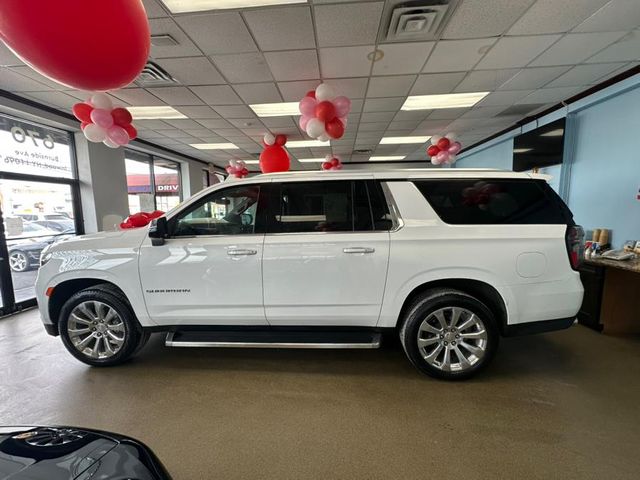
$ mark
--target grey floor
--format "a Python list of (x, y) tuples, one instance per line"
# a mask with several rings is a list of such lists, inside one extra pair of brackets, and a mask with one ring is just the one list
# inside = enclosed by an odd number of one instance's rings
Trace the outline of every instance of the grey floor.
[(480, 378), (464, 383), (447, 383), (420, 376), (407, 362), (396, 344), (376, 351), (294, 351), (167, 349), (157, 334), (133, 362), (117, 368), (98, 369), (85, 366), (66, 353), (59, 339), (45, 335), (35, 310), (0, 320), (0, 424), (71, 424), (115, 431), (139, 438), (156, 450), (176, 479), (406, 479), (461, 478), (484, 479), (639, 479), (640, 471), (640, 339), (607, 337), (580, 326), (552, 334), (505, 340), (491, 367)]

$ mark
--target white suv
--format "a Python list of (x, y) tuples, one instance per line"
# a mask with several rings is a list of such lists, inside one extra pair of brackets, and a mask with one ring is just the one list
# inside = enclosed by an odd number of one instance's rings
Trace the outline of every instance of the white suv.
[(195, 195), (146, 228), (88, 235), (56, 244), (44, 251), (37, 283), (38, 304), (47, 332), (61, 336), (66, 347), (77, 359), (94, 366), (121, 364), (146, 342), (150, 332), (166, 331), (168, 347), (378, 348), (382, 332), (397, 332), (411, 362), (422, 372), (441, 378), (468, 378), (489, 363), (497, 348), (499, 337), (569, 328), (582, 302), (583, 290), (577, 270), (583, 230), (574, 224), (570, 211), (541, 176), (488, 170), (428, 169), (384, 172), (330, 171), (262, 175), (216, 185)]

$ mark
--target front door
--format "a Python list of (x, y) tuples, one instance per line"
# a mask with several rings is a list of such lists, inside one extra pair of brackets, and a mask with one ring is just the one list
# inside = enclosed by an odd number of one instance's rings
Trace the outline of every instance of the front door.
[(263, 304), (261, 264), (264, 234), (257, 233), (256, 224), (260, 185), (238, 184), (217, 190), (195, 202), (169, 219), (170, 237), (163, 246), (152, 246), (149, 238), (142, 244), (140, 258), (140, 274), (143, 292), (150, 317), (159, 325), (266, 325)]
[(379, 317), (384, 291), (389, 253), (389, 227), (376, 219), (369, 200), (374, 181), (329, 181), (274, 183), (271, 203), (276, 209), (269, 214), (269, 223), (264, 245), (263, 268), (265, 307), (267, 319), (271, 325), (319, 326), (375, 326)]

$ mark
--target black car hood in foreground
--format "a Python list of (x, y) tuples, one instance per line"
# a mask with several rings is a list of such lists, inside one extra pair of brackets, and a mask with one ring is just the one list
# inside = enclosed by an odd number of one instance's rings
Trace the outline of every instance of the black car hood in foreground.
[(139, 441), (113, 433), (72, 427), (0, 427), (0, 480), (123, 480), (127, 479), (146, 480), (171, 480), (170, 476), (152, 451)]

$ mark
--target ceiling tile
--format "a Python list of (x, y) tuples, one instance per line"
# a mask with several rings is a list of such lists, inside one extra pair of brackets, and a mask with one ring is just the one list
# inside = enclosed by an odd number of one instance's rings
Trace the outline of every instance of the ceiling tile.
[(499, 88), (502, 90), (523, 90), (540, 88), (567, 71), (571, 67), (565, 66), (559, 67), (549, 67), (527, 68), (523, 69), (505, 83)]
[(374, 98), (365, 100), (363, 111), (366, 112), (393, 112), (399, 110), (405, 100), (405, 97), (392, 97), (390, 98)]
[[(65, 93), (57, 91), (44, 91), (42, 92), (29, 92), (28, 96), (38, 102), (47, 106), (59, 107), (65, 109), (70, 109), (74, 104), (79, 103), (77, 99)], [(0, 84), (4, 85), (1, 74), (0, 76)]]
[(177, 110), (190, 118), (195, 119), (208, 119), (219, 118), (219, 116), (211, 107), (207, 106), (179, 106), (174, 108), (178, 109)]
[(269, 128), (288, 127), (296, 127), (297, 123), (295, 123), (293, 117), (266, 117), (261, 119), (262, 123)]
[(620, 40), (587, 60), (586, 63), (601, 63), (608, 62), (631, 61), (636, 60), (640, 58), (640, 31), (637, 30), (625, 36)]
[(596, 33), (581, 33), (569, 34), (565, 36), (532, 62), (529, 66), (568, 65), (576, 65), (624, 36), (626, 32), (598, 32)]
[(452, 92), (465, 76), (465, 72), (458, 72), (456, 73), (445, 73), (423, 74), (418, 76), (418, 78), (410, 92), (411, 95), (442, 94)]
[(227, 105), (242, 104), (242, 101), (229, 85), (220, 85), (218, 86), (198, 86), (192, 87), (192, 91), (205, 102), (210, 105)]
[(450, 120), (455, 119), (461, 116), (470, 110), (469, 108), (449, 108), (447, 109), (436, 109), (429, 115), (428, 120)]
[(438, 42), (427, 62), (423, 72), (427, 73), (436, 72), (444, 72), (467, 71), (472, 69), (476, 64), (486, 53), (491, 46), (498, 40), (494, 38), (492, 39), (452, 40), (445, 40)]
[(243, 15), (256, 42), (262, 51), (277, 50), (307, 49), (316, 47), (313, 32), (313, 27), (309, 6), (299, 7), (274, 8), (244, 11)]
[(199, 124), (209, 129), (229, 129), (234, 126), (224, 119), (220, 118), (218, 119), (202, 119), (196, 120)]
[(235, 105), (231, 106), (214, 106), (213, 108), (224, 118), (228, 119), (233, 118), (238, 119), (253, 118), (254, 114), (252, 110), (248, 107), (244, 105)]
[(363, 123), (358, 126), (358, 135), (361, 132), (375, 132), (384, 133), (389, 123), (390, 122), (374, 122), (372, 123)]
[(367, 92), (367, 98), (393, 96), (406, 96), (413, 85), (417, 77), (414, 75), (405, 75), (403, 76), (373, 77), (370, 80)]
[(202, 56), (200, 57), (189, 57), (164, 59), (157, 62), (175, 79), (184, 85), (202, 85), (223, 84), (227, 82), (224, 79), (212, 64), (207, 57)]
[(318, 80), (312, 80), (308, 81), (280, 82), (277, 84), (280, 91), (285, 102), (298, 101), (304, 97), (308, 91), (313, 90), (319, 85), (320, 81)]
[(599, 9), (611, 0), (573, 0), (569, 1), (547, 0), (537, 0), (533, 6), (520, 18), (508, 32), (509, 35), (519, 35), (553, 33), (563, 33), (572, 29)]
[(453, 16), (450, 20), (443, 34), (443, 38), (448, 39), (477, 38), (498, 36), (505, 32), (529, 7), (535, 0), (466, 0), (459, 4)]
[(11, 67), (11, 70), (21, 75), (25, 76), (42, 84), (41, 90), (45, 90), (49, 89), (60, 90), (67, 88), (63, 85), (48, 78), (42, 75), (28, 66), (24, 65), (20, 66)]
[(160, 0), (142, 0), (148, 18), (152, 18), (167, 17), (168, 13), (162, 8)]
[(19, 74), (7, 68), (0, 68), (0, 88), (4, 90), (16, 92), (42, 91), (46, 91), (50, 90), (49, 86), (43, 84), (32, 79)]
[(459, 93), (468, 92), (491, 91), (497, 90), (498, 88), (512, 77), (519, 72), (519, 69), (506, 69), (504, 70), (491, 70), (473, 71), (468, 74), (460, 84), (456, 87), (454, 91)]
[(141, 88), (130, 88), (128, 89), (122, 89), (111, 92), (112, 95), (125, 102), (130, 105), (137, 106), (161, 106), (166, 104), (166, 103), (150, 93), (146, 90)]
[(201, 128), (201, 125), (195, 121), (191, 119), (167, 119), (163, 120), (170, 125), (175, 127), (180, 130), (191, 129), (196, 129)]
[(230, 83), (240, 83), (266, 81), (273, 80), (271, 73), (262, 53), (249, 53), (229, 55), (220, 55), (212, 56), (213, 61), (220, 71), (227, 79)]
[(560, 38), (560, 35), (543, 35), (539, 36), (505, 37), (500, 39), (479, 63), (476, 68), (481, 69), (503, 69), (519, 67), (523, 67), (545, 50)]
[(360, 123), (381, 122), (387, 122), (387, 123), (392, 121), (394, 117), (396, 112), (366, 112), (361, 115)]
[(383, 2), (369, 3), (338, 4), (317, 6), (314, 10), (318, 42), (320, 47), (359, 45), (375, 43), (383, 7)]
[(545, 86), (547, 87), (565, 87), (589, 85), (600, 78), (624, 66), (626, 63), (608, 63), (604, 64), (591, 64), (579, 65), (573, 68), (550, 83)]
[(575, 87), (560, 87), (558, 88), (545, 88), (536, 90), (515, 103), (518, 104), (538, 104), (552, 102), (559, 102), (568, 99), (580, 90)]
[(267, 62), (275, 79), (279, 81), (316, 79), (320, 77), (317, 58), (316, 50), (298, 50), (294, 51), (268, 52), (264, 54)]
[(170, 105), (199, 105), (204, 103), (186, 87), (159, 87), (157, 88), (151, 88), (147, 89), (149, 92), (158, 97)]
[(624, 65), (617, 69), (590, 83), (595, 84), (603, 82), (612, 78), (620, 74), (624, 73), (633, 68), (639, 67), (640, 63), (636, 62), (627, 62), (629, 63), (624, 63)]
[(609, 2), (601, 9), (575, 28), (574, 31), (581, 32), (615, 31), (628, 30), (636, 28), (640, 25), (640, 3), (636, 0), (615, 0)]
[(332, 86), (337, 95), (345, 96), (351, 99), (364, 98), (367, 90), (367, 78), (338, 78), (332, 79), (328, 78), (324, 81)]
[(0, 66), (4, 66), (23, 65), (23, 62), (19, 59), (17, 57), (4, 43), (0, 41)]
[(422, 69), (430, 53), (434, 46), (434, 42), (422, 42), (420, 43), (404, 43), (380, 45), (378, 48), (384, 52), (384, 56), (379, 60), (374, 63), (373, 71), (373, 75), (395, 75), (402, 74), (419, 73)]
[(265, 103), (273, 103), (282, 102), (282, 98), (277, 88), (275, 83), (253, 83), (251, 84), (243, 84), (233, 85), (234, 89), (246, 104)]
[(371, 68), (371, 61), (366, 57), (376, 47), (372, 46), (365, 46), (334, 48), (323, 48), (319, 49), (320, 64), (323, 77), (327, 78), (346, 77), (363, 77), (369, 75)]
[(498, 106), (494, 107), (476, 107), (467, 111), (460, 117), (465, 119), (472, 118), (488, 118), (492, 117), (505, 110), (505, 106)]
[(171, 18), (157, 18), (149, 20), (150, 29), (152, 35), (163, 34), (170, 34), (179, 44), (170, 46), (151, 46), (150, 56), (154, 58), (176, 57), (198, 56), (202, 54), (197, 47)]
[(518, 91), (500, 91), (491, 93), (478, 103), (477, 106), (487, 107), (488, 106), (508, 106), (516, 102), (532, 92), (529, 90), (520, 90)]
[(142, 127), (159, 131), (169, 130), (175, 128), (161, 120), (150, 119), (148, 120), (135, 120), (136, 126), (142, 126)]
[(218, 13), (214, 14), (203, 14), (179, 16), (175, 19), (199, 47), (205, 55), (240, 53), (257, 51), (257, 48), (239, 13)]

